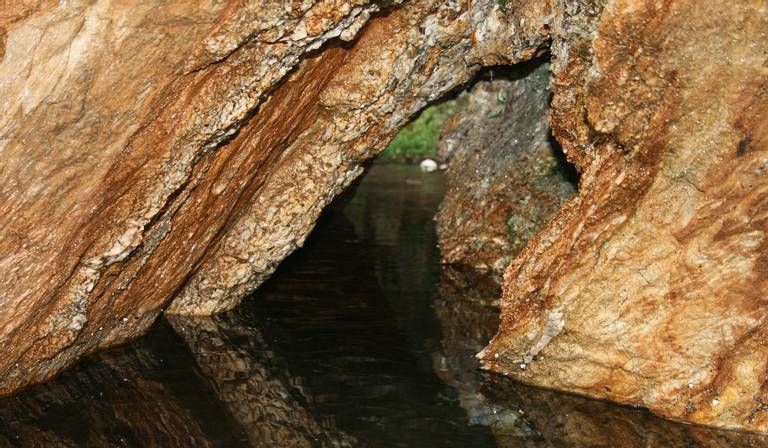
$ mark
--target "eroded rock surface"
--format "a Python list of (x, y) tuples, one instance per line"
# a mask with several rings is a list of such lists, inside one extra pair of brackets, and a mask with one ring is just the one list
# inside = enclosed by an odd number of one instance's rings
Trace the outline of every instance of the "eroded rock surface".
[(554, 21), (552, 126), (567, 155), (583, 171), (578, 193), (510, 266), (506, 273), (500, 332), (482, 354), (487, 367), (530, 383), (630, 404), (642, 405), (665, 417), (710, 425), (768, 431), (766, 383), (768, 376), (768, 325), (766, 257), (768, 253), (768, 120), (768, 6), (765, 2), (737, 1), (720, 8), (714, 2), (618, 0), (606, 3), (603, 11), (587, 2)]
[[(280, 260), (302, 243), (324, 205), (361, 173), (360, 163), (384, 147), (389, 138), (420, 108), (471, 78), (481, 63), (516, 62), (536, 54), (549, 35), (544, 23), (546, 7), (521, 13), (500, 11), (493, 1), (419, 1), (385, 4), (326, 0), (298, 3), (259, 1), (199, 2), (138, 0), (120, 3), (84, 0), (72, 2), (20, 2), (3, 9), (0, 19), (0, 95), (5, 105), (0, 125), (0, 336), (6, 348), (0, 354), (0, 395), (49, 377), (86, 352), (140, 336), (174, 297), (173, 313), (210, 313), (230, 308), (268, 276)], [(493, 26), (534, 15), (516, 36), (517, 46), (494, 42)]]
[(364, 1), (253, 2), (130, 1), (4, 2), (0, 17), (0, 205), (0, 395), (51, 376), (85, 353), (139, 336), (169, 304), (172, 313), (205, 314), (230, 308), (260, 284), (286, 255), (303, 243), (323, 207), (362, 171), (361, 162), (374, 155), (421, 108), (471, 79), (482, 65), (519, 63), (541, 54), (551, 41), (553, 93), (550, 124), (566, 155), (582, 174), (578, 192), (507, 269), (500, 331), (482, 355), (487, 367), (531, 383), (642, 406), (671, 419), (768, 432), (767, 364), (768, 216), (768, 62), (768, 5), (763, 1), (739, 0), (725, 6), (713, 1), (570, 0), (460, 1), (415, 0), (402, 4)]
[(540, 61), (512, 70), (490, 72), (496, 79), (478, 82), (468, 94), (466, 107), (447, 122), (440, 144), (440, 154), (449, 164), (447, 175), (449, 189), (436, 217), (440, 248), (446, 263), (465, 265), (501, 273), (526, 244), (555, 214), (575, 190), (575, 173), (571, 174), (551, 136), (547, 120), (549, 101), (549, 64)]

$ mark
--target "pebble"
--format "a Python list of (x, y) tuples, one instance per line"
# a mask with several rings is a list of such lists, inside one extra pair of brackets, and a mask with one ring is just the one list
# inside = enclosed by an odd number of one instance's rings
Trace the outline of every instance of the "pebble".
[(438, 163), (431, 159), (425, 159), (421, 161), (420, 166), (421, 171), (426, 172), (433, 172), (437, 170), (438, 168)]

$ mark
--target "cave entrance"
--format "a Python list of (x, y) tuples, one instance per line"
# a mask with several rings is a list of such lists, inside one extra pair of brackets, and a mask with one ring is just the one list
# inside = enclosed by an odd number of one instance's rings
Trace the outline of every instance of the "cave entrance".
[(436, 218), (438, 238), (443, 259), (447, 264), (463, 266), (500, 276), (508, 264), (560, 209), (566, 200), (576, 193), (579, 177), (573, 166), (567, 161), (548, 124), (550, 93), (548, 89), (550, 70), (548, 61), (542, 58), (519, 65), (487, 68), (470, 84), (425, 109), (399, 133), (379, 157), (381, 161), (391, 163), (421, 163), (424, 170), (446, 169), (447, 192)]
[[(291, 256), (240, 310), (264, 335), (271, 352), (270, 371), (316, 421), (328, 423), (320, 436), (338, 440), (346, 436), (377, 446), (495, 446), (508, 430), (520, 434), (520, 442), (536, 436), (528, 422), (506, 403), (492, 398), (486, 387), (490, 379), (479, 372), (475, 357), (498, 328), (499, 275), (511, 258), (575, 191), (574, 181), (546, 125), (548, 66), (541, 62), (512, 69), (487, 71), (463, 93), (458, 93), (427, 108), (399, 133), (379, 159), (369, 165), (363, 178), (328, 207), (303, 247)], [(508, 393), (529, 396), (527, 389), (509, 385)], [(435, 160), (438, 170), (422, 169), (423, 159)], [(452, 255), (451, 267), (441, 263)]]
[[(472, 85), (423, 111), (379, 159), (369, 165), (360, 181), (326, 209), (304, 246), (288, 258), (254, 296), (236, 310), (211, 317), (167, 316), (145, 337), (129, 345), (101, 353), (49, 383), (24, 392), (0, 410), (0, 436), (13, 441), (20, 428), (26, 428), (25, 440), (44, 440), (55, 445), (166, 446), (400, 446), (493, 447), (511, 440), (524, 446), (539, 439), (536, 427), (547, 423), (548, 403), (571, 401), (480, 373), (475, 356), (498, 328), (498, 275), (513, 253), (575, 189), (546, 127), (546, 69), (539, 65), (485, 71)], [(448, 168), (424, 173), (419, 164), (426, 157)], [(590, 403), (592, 414), (616, 412)], [(444, 257), (454, 265), (468, 265), (468, 269), (441, 264)]]

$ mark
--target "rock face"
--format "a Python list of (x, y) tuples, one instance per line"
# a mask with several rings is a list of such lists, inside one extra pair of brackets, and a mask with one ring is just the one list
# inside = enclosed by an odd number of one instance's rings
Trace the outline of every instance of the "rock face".
[(768, 437), (751, 433), (701, 427), (663, 420), (647, 411), (523, 385), (500, 376), (478, 373), (473, 355), (486, 344), (498, 327), (498, 310), (492, 306), (499, 296), (499, 286), (490, 274), (480, 275), (474, 269), (457, 269), (449, 265), (444, 271), (439, 283), (439, 293), (435, 301), (435, 311), (440, 321), (442, 337), (439, 353), (435, 353), (435, 370), (442, 379), (458, 390), (460, 403), (472, 423), (491, 427), (497, 447), (577, 448), (616, 447), (646, 448), (651, 447), (677, 448), (696, 447), (743, 448), (768, 447)]
[[(86, 352), (140, 336), (174, 297), (171, 313), (210, 313), (232, 307), (269, 275), (279, 261), (303, 242), (323, 206), (361, 172), (360, 163), (380, 150), (397, 129), (428, 102), (470, 79), (482, 63), (516, 62), (537, 54), (548, 37), (543, 19), (548, 8), (532, 8), (503, 12), (492, 0), (471, 2), (413, 1), (402, 7), (388, 2), (386, 12), (378, 3), (323, 0), (298, 4), (268, 1), (195, 3), (187, 0), (114, 2), (85, 0), (70, 2), (17, 2), (0, 13), (0, 95), (5, 105), (0, 124), (0, 334), (6, 348), (0, 354), (0, 395), (53, 375)], [(529, 24), (515, 31), (514, 45), (496, 41), (504, 22), (515, 19)]]
[(575, 188), (566, 163), (560, 159), (547, 122), (549, 65), (540, 61), (509, 71), (495, 71), (495, 80), (478, 82), (468, 95), (467, 106), (447, 123), (441, 139), (440, 155), (450, 163), (447, 178), (449, 188), (436, 219), (440, 246), (445, 261), (450, 264), (459, 264), (501, 273), (532, 237), (555, 215), (567, 198), (573, 195)]
[(578, 193), (510, 266), (506, 273), (500, 331), (481, 355), (487, 368), (530, 383), (645, 407), (665, 417), (709, 425), (768, 432), (768, 306), (768, 238), (768, 61), (768, 4), (742, 0), (717, 8), (713, 2), (616, 0), (600, 6), (574, 2), (553, 22), (553, 79), (552, 128), (568, 156), (583, 172)]

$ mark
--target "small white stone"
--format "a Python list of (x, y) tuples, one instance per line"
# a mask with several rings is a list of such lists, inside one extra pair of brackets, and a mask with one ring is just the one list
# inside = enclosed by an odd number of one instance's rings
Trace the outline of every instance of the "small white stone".
[(499, 358), (499, 353), (495, 353), (494, 356), (494, 358)]
[(720, 400), (716, 398), (712, 400), (711, 403), (712, 406), (717, 406), (720, 402), (718, 401)]
[(122, 320), (124, 321), (122, 322), (127, 322), (129, 320), (128, 317), (124, 317)]
[(438, 166), (437, 162), (431, 159), (424, 159), (420, 164), (421, 171), (426, 172), (433, 172), (437, 170)]
[(521, 370), (525, 370), (527, 366), (525, 363), (521, 363), (519, 366)]
[(693, 383), (689, 383), (688, 386), (688, 388), (692, 389), (694, 388), (694, 384)]

